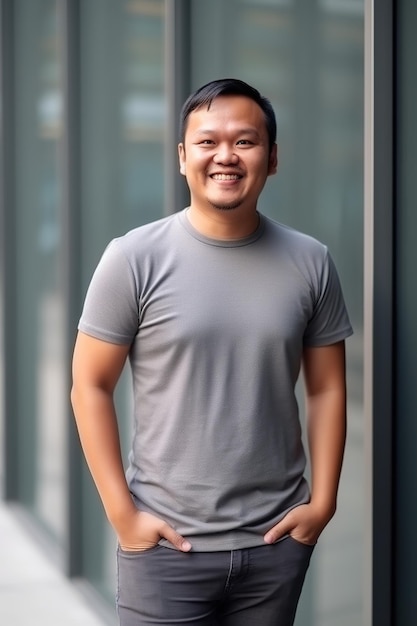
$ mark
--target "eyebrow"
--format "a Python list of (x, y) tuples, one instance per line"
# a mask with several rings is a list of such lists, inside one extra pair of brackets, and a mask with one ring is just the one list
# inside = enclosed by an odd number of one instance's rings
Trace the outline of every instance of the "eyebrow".
[[(235, 132), (233, 132), (233, 134), (240, 135), (250, 135), (254, 136), (259, 137), (259, 134), (257, 130), (253, 128), (242, 128)], [(196, 135), (212, 135), (217, 133), (218, 131), (211, 129), (198, 129), (193, 133)]]

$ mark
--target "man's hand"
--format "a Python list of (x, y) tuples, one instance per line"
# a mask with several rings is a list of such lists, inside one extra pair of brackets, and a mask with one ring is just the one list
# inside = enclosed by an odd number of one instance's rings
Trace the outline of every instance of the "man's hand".
[(191, 550), (191, 543), (183, 537), (164, 521), (149, 513), (137, 510), (129, 519), (124, 519), (123, 529), (115, 529), (118, 536), (119, 544), (122, 550), (129, 551), (143, 551), (151, 548), (158, 544), (159, 540), (162, 538), (166, 539), (180, 551), (187, 552)]
[(319, 511), (311, 504), (305, 504), (292, 509), (283, 519), (265, 534), (264, 539), (266, 543), (270, 544), (274, 543), (285, 536), (289, 535), (298, 542), (308, 545), (314, 545), (317, 541), (319, 536), (330, 519), (332, 515), (324, 515), (323, 512)]

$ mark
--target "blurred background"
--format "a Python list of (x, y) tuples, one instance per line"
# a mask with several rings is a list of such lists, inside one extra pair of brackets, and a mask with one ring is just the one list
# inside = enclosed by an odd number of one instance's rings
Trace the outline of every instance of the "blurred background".
[[(4, 501), (18, 503), (26, 518), (47, 541), (48, 549), (67, 577), (80, 579), (112, 617), (115, 589), (115, 543), (80, 452), (68, 400), (71, 352), (85, 291), (93, 271), (108, 241), (132, 228), (182, 209), (188, 202), (187, 192), (178, 170), (176, 149), (178, 113), (189, 92), (211, 79), (232, 76), (248, 81), (271, 99), (277, 114), (280, 163), (278, 175), (269, 179), (259, 208), (267, 215), (316, 236), (328, 245), (338, 268), (355, 333), (347, 342), (349, 429), (338, 511), (314, 555), (297, 618), (297, 626), (363, 626), (366, 591), (370, 584), (364, 566), (365, 520), (371, 518), (372, 504), (365, 489), (371, 470), (365, 454), (364, 392), (364, 132), (365, 0), (108, 0), (1, 0), (2, 189), (1, 193), (2, 265), (0, 269), (2, 332), (1, 436), (3, 451), (1, 468)], [(131, 400), (129, 380), (125, 374), (116, 392), (124, 451), (130, 439)]]

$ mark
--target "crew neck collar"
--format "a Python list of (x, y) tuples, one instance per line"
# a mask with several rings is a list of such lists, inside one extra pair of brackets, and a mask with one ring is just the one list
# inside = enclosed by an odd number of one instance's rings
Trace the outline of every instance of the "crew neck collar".
[(179, 220), (184, 229), (194, 238), (205, 244), (225, 248), (231, 248), (244, 246), (252, 244), (260, 238), (263, 233), (265, 226), (265, 219), (263, 215), (259, 213), (259, 223), (256, 229), (248, 236), (238, 239), (218, 239), (209, 237), (203, 234), (192, 225), (187, 215), (188, 207), (177, 214)]

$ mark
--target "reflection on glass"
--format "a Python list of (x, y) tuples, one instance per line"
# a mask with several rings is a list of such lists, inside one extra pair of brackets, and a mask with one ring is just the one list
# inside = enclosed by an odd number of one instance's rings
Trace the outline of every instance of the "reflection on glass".
[(364, 482), (363, 477), (363, 395), (362, 391), (363, 305), (362, 285), (363, 211), (363, 42), (364, 2), (360, 0), (252, 0), (202, 3), (194, 0), (192, 8), (192, 89), (216, 77), (235, 76), (249, 82), (270, 98), (277, 112), (279, 155), (279, 171), (277, 176), (268, 180), (259, 209), (274, 218), (315, 236), (327, 244), (337, 264), (355, 331), (354, 337), (348, 340), (348, 440), (337, 515), (327, 529), (314, 556), (297, 616), (297, 626), (349, 626), (362, 624), (362, 562)]
[(62, 132), (62, 72), (58, 23), (58, 3), (54, 0), (36, 0), (29, 4), (20, 0), (15, 3), (17, 51), (16, 56), (16, 116), (17, 160), (19, 164), (16, 174), (16, 208), (18, 229), (17, 252), (19, 333), (17, 342), (20, 383), (18, 420), (20, 427), (19, 491), (21, 497), (50, 532), (63, 539), (65, 518), (65, 425), (64, 420), (66, 407), (65, 396), (66, 369), (64, 359), (64, 314), (62, 302), (63, 279), (59, 253), (61, 245), (61, 183), (59, 165), (59, 155)]

